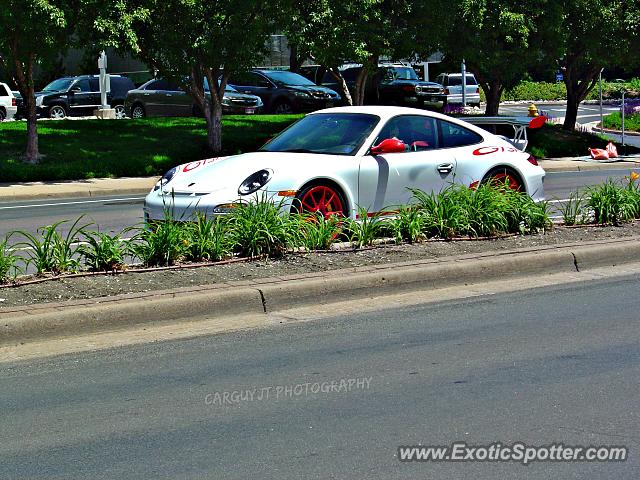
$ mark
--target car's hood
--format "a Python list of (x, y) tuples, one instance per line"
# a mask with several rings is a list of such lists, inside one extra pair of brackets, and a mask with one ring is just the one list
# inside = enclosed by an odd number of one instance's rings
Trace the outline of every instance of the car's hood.
[(305, 86), (293, 85), (289, 85), (286, 87), (291, 89), (310, 93), (313, 92), (323, 93), (331, 95), (338, 95), (335, 91), (329, 88), (321, 86)]
[(254, 100), (260, 97), (250, 94), (246, 94), (237, 92), (225, 91), (224, 93), (224, 97), (227, 98), (231, 99), (250, 100)]
[(176, 194), (198, 195), (226, 191), (235, 196), (241, 183), (249, 176), (262, 169), (269, 169), (273, 171), (273, 178), (280, 177), (294, 178), (299, 171), (308, 170), (310, 165), (325, 163), (331, 159), (336, 160), (336, 155), (309, 154), (305, 153), (261, 152), (252, 152), (233, 156), (196, 161), (178, 166), (178, 172), (174, 177), (163, 189), (164, 194), (171, 194), (172, 190)]

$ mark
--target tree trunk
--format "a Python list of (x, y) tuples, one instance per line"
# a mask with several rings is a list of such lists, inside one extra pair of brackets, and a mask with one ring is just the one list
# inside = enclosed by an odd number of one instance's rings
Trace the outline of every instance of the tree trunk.
[(598, 77), (601, 67), (599, 66), (592, 66), (589, 71), (580, 76), (572, 66), (567, 66), (564, 70), (564, 80), (567, 92), (567, 104), (563, 129), (569, 131), (574, 130), (577, 122), (578, 109), (580, 104), (587, 96), (597, 83)]
[(483, 83), (482, 87), (485, 93), (486, 101), (486, 105), (485, 116), (497, 116), (499, 113), (499, 105), (503, 91), (503, 86), (497, 83)]
[(574, 130), (577, 122), (577, 118), (580, 101), (581, 101), (576, 94), (575, 88), (570, 88), (567, 84), (567, 102), (563, 127), (564, 130)]
[(13, 51), (13, 55), (15, 59), (15, 77), (25, 105), (27, 121), (27, 137), (26, 148), (24, 158), (25, 163), (32, 164), (38, 164), (40, 159), (37, 128), (37, 118), (35, 98), (35, 92), (33, 80), (33, 75), (34, 55), (30, 54), (27, 61), (26, 72), (21, 62), (17, 59), (17, 51)]
[(290, 45), (290, 53), (289, 64), (290, 62), (289, 70), (292, 72), (297, 73), (299, 72), (300, 64), (300, 60), (298, 57), (298, 49), (296, 45)]
[(339, 92), (342, 96), (347, 105), (352, 106), (354, 103), (346, 82), (340, 71), (336, 68), (330, 68), (329, 70), (332, 75), (338, 83), (338, 88)]
[(355, 87), (353, 102), (354, 105), (359, 106), (364, 105), (364, 98), (368, 74), (368, 70), (366, 66), (363, 66), (357, 77)]
[(210, 101), (205, 102), (205, 116), (207, 123), (207, 143), (209, 148), (215, 155), (219, 155), (222, 150), (222, 103), (228, 78), (228, 74), (222, 76), (219, 86), (217, 82), (220, 73), (217, 69), (215, 73), (209, 67), (205, 71), (210, 86), (211, 96)]

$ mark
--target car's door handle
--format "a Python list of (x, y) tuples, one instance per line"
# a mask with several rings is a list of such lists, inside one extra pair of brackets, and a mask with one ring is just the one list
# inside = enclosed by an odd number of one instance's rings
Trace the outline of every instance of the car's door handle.
[(144, 93), (144, 96), (148, 96), (151, 94), (149, 93)]
[(171, 94), (165, 94), (166, 97), (170, 97), (173, 95)]
[(452, 163), (445, 163), (447, 164), (442, 164), (438, 165), (437, 169), (440, 174), (450, 174), (454, 167)]

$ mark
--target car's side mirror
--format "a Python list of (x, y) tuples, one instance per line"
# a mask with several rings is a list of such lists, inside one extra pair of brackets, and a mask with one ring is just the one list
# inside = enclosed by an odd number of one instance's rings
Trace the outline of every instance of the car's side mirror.
[(376, 155), (392, 153), (400, 153), (406, 151), (406, 147), (405, 143), (400, 140), (396, 138), (389, 138), (384, 140), (377, 145), (373, 146), (370, 151), (372, 155)]

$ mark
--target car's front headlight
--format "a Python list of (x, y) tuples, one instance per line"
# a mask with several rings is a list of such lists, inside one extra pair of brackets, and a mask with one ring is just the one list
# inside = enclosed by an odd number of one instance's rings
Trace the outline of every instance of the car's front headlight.
[(173, 167), (173, 168), (166, 172), (162, 177), (155, 185), (153, 191), (156, 191), (170, 182), (178, 171), (178, 167)]
[(295, 96), (299, 97), (303, 97), (304, 98), (310, 97), (310, 95), (308, 92), (295, 90), (294, 92), (293, 92)]
[(270, 180), (273, 172), (269, 169), (264, 169), (254, 173), (245, 179), (240, 185), (237, 192), (241, 195), (248, 195), (254, 193), (268, 183)]
[(231, 99), (229, 97), (225, 96), (224, 96), (222, 101), (221, 104), (225, 106), (231, 106)]
[(261, 107), (263, 106), (263, 102), (261, 98), (259, 97), (257, 97), (256, 107)]
[(40, 95), (42, 96), (37, 96), (35, 100), (36, 100), (36, 107), (41, 107), (43, 103), (44, 97), (44, 96)]

